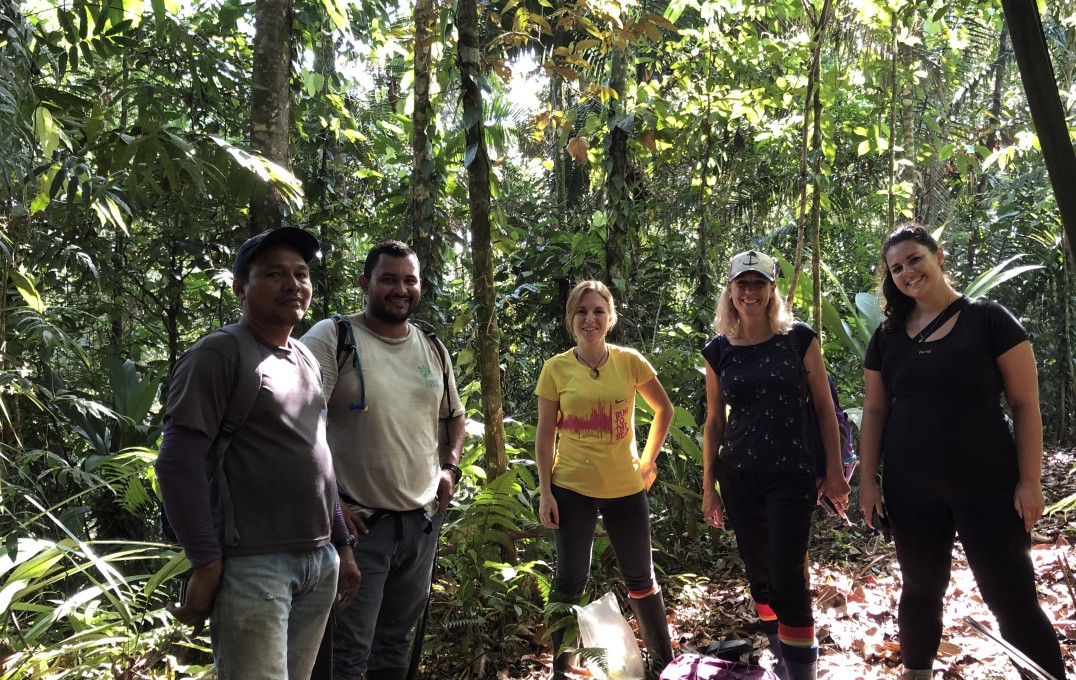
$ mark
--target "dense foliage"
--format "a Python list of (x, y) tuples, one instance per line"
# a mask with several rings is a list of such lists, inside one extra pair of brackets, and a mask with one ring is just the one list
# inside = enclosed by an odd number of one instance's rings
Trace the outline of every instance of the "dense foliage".
[[(463, 486), (445, 531), (428, 651), (430, 662), (453, 676), (488, 677), (540, 639), (552, 554), (537, 521), (532, 449), (536, 404), (531, 392), (543, 359), (569, 346), (561, 321), (566, 292), (579, 278), (607, 279), (622, 307), (615, 338), (649, 355), (678, 410), (652, 500), (658, 561), (669, 582), (729, 549), (729, 538), (708, 534), (699, 521), (699, 424), (704, 400), (699, 358), (729, 254), (753, 246), (781, 255), (800, 319), (820, 319), (827, 362), (851, 411), (861, 398), (860, 358), (880, 314), (876, 298), (878, 242), (894, 221), (911, 218), (940, 231), (957, 288), (987, 290), (1023, 318), (1036, 346), (1047, 440), (1072, 443), (1076, 437), (1074, 268), (1030, 121), (999, 3), (958, 0), (666, 0), (662, 2), (498, 0), (478, 6), (481, 110), (462, 102), (456, 7), (435, 1), (418, 11), (373, 0), (292, 0), (290, 168), (250, 153), (253, 4), (234, 0), (0, 0), (0, 503), (0, 678), (198, 675), (207, 663), (204, 638), (191, 642), (161, 611), (187, 564), (175, 546), (160, 543), (152, 464), (160, 432), (160, 392), (179, 353), (205, 332), (238, 317), (227, 269), (246, 234), (250, 205), (271, 190), (281, 196), (281, 219), (320, 234), (324, 252), (308, 322), (361, 305), (355, 279), (368, 246), (388, 236), (413, 241), (422, 253), (427, 302), (422, 312), (452, 348), (471, 421)], [(1076, 113), (1076, 4), (1067, 0), (1042, 9), (1045, 31), (1070, 126)], [(508, 472), (496, 477), (485, 446), (479, 352), (498, 352)], [(488, 234), (472, 233), (467, 176), (481, 150), (466, 132), (484, 128), (491, 197)], [(492, 254), (496, 325), (480, 322), (472, 253)], [(608, 545), (601, 537), (595, 547), (595, 580), (616, 582)], [(535, 86), (536, 101), (513, 97), (522, 84)], [(414, 120), (422, 120), (421, 154), (413, 150)], [(416, 33), (429, 53), (416, 63)]]

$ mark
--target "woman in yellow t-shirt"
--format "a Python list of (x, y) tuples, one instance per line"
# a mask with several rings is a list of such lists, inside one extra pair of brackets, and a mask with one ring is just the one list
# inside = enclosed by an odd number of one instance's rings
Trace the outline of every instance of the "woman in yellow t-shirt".
[[(657, 477), (656, 461), (673, 417), (672, 405), (652, 366), (638, 351), (606, 343), (606, 335), (617, 319), (615, 304), (608, 288), (597, 280), (578, 283), (567, 299), (565, 323), (577, 346), (545, 361), (535, 392), (538, 397), (536, 455), (540, 484), (540, 520), (553, 531), (557, 556), (554, 599), (571, 603), (580, 597), (588, 579), (597, 515), (601, 515), (628, 590), (629, 600), (650, 657), (650, 672), (655, 678), (672, 658), (671, 644), (662, 596), (653, 571), (647, 491)], [(635, 393), (640, 393), (655, 413), (642, 456), (638, 453), (634, 432)], [(564, 678), (570, 663), (569, 654), (559, 654), (564, 628), (552, 633), (554, 652), (553, 679)]]

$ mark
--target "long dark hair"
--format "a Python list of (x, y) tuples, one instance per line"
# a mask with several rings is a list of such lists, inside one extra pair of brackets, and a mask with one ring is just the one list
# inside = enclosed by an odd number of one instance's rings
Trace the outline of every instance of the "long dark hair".
[(903, 326), (908, 316), (915, 307), (915, 300), (901, 292), (897, 287), (889, 270), (886, 258), (889, 250), (894, 246), (902, 242), (911, 240), (927, 248), (933, 255), (939, 251), (939, 245), (926, 229), (914, 222), (905, 222), (898, 226), (882, 241), (882, 264), (885, 272), (881, 287), (884, 300), (884, 313), (888, 320), (885, 325), (889, 331), (897, 325)]

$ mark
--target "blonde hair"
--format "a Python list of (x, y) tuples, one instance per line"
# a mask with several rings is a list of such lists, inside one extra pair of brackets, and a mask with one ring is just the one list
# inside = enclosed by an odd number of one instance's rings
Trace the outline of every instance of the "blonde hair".
[(569, 295), (566, 302), (564, 322), (569, 335), (574, 339), (573, 325), (572, 320), (575, 310), (579, 305), (583, 297), (589, 292), (595, 292), (604, 299), (608, 306), (610, 318), (608, 329), (612, 329), (617, 320), (616, 306), (612, 294), (605, 284), (596, 280), (585, 280), (576, 285)]
[[(714, 330), (718, 334), (734, 338), (740, 335), (741, 327), (740, 318), (732, 300), (732, 287), (735, 281), (728, 281), (719, 299), (713, 323)], [(793, 324), (794, 320), (777, 293), (775, 282), (766, 282), (771, 288), (769, 301), (767, 310), (772, 331), (776, 334), (787, 334)]]

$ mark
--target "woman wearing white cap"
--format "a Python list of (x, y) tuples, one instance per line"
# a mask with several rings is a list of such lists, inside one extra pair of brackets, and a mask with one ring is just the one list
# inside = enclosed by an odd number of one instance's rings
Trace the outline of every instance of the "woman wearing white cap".
[[(712, 525), (721, 526), (720, 500), (724, 500), (762, 626), (777, 660), (776, 674), (789, 680), (815, 679), (818, 651), (805, 565), (813, 512), (819, 492), (828, 496), (840, 513), (847, 507), (849, 487), (842, 473), (838, 426), (819, 343), (812, 327), (793, 320), (776, 292), (774, 258), (753, 250), (734, 255), (714, 321), (715, 336), (702, 351), (706, 364), (707, 415), (704, 430), (703, 463), (703, 514)], [(804, 436), (801, 382), (805, 370), (827, 463), (822, 487), (817, 489), (814, 455)], [(720, 482), (720, 498), (714, 483)]]

